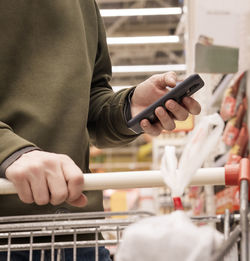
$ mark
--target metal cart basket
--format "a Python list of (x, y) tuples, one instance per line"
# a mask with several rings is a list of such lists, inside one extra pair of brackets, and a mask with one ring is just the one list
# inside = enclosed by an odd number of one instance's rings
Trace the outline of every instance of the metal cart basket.
[[(32, 260), (32, 251), (37, 250), (41, 250), (40, 260), (43, 261), (45, 260), (44, 250), (51, 250), (51, 260), (61, 260), (61, 250), (67, 248), (73, 248), (72, 260), (76, 261), (77, 248), (82, 247), (95, 247), (95, 260), (98, 260), (98, 246), (117, 246), (120, 240), (122, 231), (125, 227), (141, 218), (152, 215), (150, 212), (128, 211), (130, 212), (104, 212), (82, 213), (63, 213), (48, 215), (39, 215), (4, 217), (0, 218), (0, 240), (6, 239), (6, 243), (0, 245), (0, 251), (7, 251), (7, 261), (11, 260), (11, 252), (16, 251), (29, 250), (29, 260)], [(94, 239), (95, 240), (82, 241), (77, 239), (78, 234), (92, 234)], [(100, 239), (99, 233), (113, 233), (113, 240)], [(56, 240), (56, 236), (68, 236), (72, 236), (73, 240), (65, 241)], [(43, 237), (49, 238), (48, 242), (35, 242), (38, 237), (41, 239)], [(125, 215), (128, 217), (121, 219), (111, 219), (110, 217), (116, 215), (114, 216)], [(13, 243), (17, 238), (28, 238), (28, 241)]]

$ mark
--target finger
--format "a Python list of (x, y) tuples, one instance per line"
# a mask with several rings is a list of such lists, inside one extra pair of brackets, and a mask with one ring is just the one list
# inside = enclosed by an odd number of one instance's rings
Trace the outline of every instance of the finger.
[(67, 200), (67, 203), (73, 206), (78, 207), (82, 207), (86, 206), (88, 202), (87, 197), (83, 194), (81, 194), (80, 197), (73, 201), (71, 201)]
[(156, 75), (155, 76), (156, 83), (161, 89), (165, 89), (167, 85), (168, 86), (171, 87), (175, 87), (177, 79), (177, 77), (176, 73), (171, 71), (172, 72), (167, 72), (162, 74)]
[(21, 182), (15, 182), (13, 183), (16, 189), (18, 195), (21, 201), (22, 201), (27, 204), (30, 204), (34, 202), (34, 200), (31, 188), (29, 182), (26, 180), (25, 180)]
[(158, 122), (153, 124), (150, 123), (147, 119), (143, 119), (140, 124), (141, 128), (145, 131), (144, 132), (152, 136), (158, 136), (161, 132), (163, 130), (162, 126)]
[(194, 115), (198, 115), (201, 111), (201, 107), (199, 103), (194, 99), (191, 97), (184, 97), (182, 101), (182, 102), (186, 108), (189, 112), (190, 113)]
[(175, 72), (172, 71), (170, 72), (165, 73), (165, 84), (170, 87), (174, 87), (176, 86), (177, 76)]
[(163, 129), (164, 129), (168, 131), (170, 131), (174, 130), (176, 126), (174, 120), (167, 112), (163, 107), (157, 107), (155, 111), (155, 113), (158, 119), (159, 119)]
[(36, 175), (33, 174), (30, 178), (30, 182), (31, 190), (33, 195), (34, 201), (37, 205), (45, 205), (49, 203), (50, 201), (50, 195), (46, 179), (45, 179), (44, 175), (41, 175), (41, 173), (36, 173)]
[(165, 104), (166, 108), (172, 113), (176, 120), (183, 121), (187, 119), (189, 114), (187, 110), (182, 106), (173, 100), (168, 100)]
[(46, 177), (47, 175), (47, 181), (50, 193), (50, 202), (52, 205), (56, 205), (60, 204), (65, 201), (68, 197), (68, 190), (66, 181), (64, 176), (63, 171), (60, 165), (60, 164), (53, 169), (47, 169)]
[(15, 167), (11, 166), (6, 169), (6, 176), (14, 185), (16, 189), (18, 195), (21, 201), (22, 201), (25, 203), (30, 204), (34, 202), (34, 201), (30, 185), (27, 179), (25, 179), (24, 174), (25, 172), (22, 171), (21, 168), (16, 169)]
[(83, 188), (84, 180), (83, 174), (80, 168), (75, 164), (73, 160), (72, 160), (68, 157), (64, 155), (62, 155), (64, 158), (62, 165), (62, 167), (65, 179), (67, 181), (68, 191), (68, 196), (67, 200), (71, 202), (78, 199), (82, 193)]

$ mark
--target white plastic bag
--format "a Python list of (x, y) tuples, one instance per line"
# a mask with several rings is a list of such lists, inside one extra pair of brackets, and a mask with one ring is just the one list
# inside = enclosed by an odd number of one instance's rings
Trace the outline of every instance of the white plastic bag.
[(185, 147), (178, 163), (175, 153), (175, 148), (171, 146), (166, 146), (164, 154), (162, 158), (161, 167), (161, 172), (163, 176), (165, 184), (171, 189), (172, 197), (179, 197), (183, 194), (186, 187), (190, 182), (192, 177), (199, 168), (201, 168), (205, 160), (208, 156), (213, 150), (221, 137), (224, 127), (224, 122), (219, 115), (216, 113), (208, 116), (204, 116), (200, 122), (196, 126), (193, 131), (189, 134), (186, 146)]
[(192, 222), (183, 211), (176, 211), (168, 215), (146, 218), (138, 222), (131, 225), (125, 229), (123, 236), (123, 240), (119, 246), (116, 256), (115, 261), (192, 261), (209, 260), (213, 251), (215, 251), (215, 248), (219, 247), (223, 240), (223, 235), (209, 225), (199, 227), (192, 223)]
[[(158, 217), (146, 218), (130, 226), (124, 231), (123, 240), (118, 249), (115, 260), (118, 261), (176, 261), (192, 261), (209, 260), (214, 250), (222, 244), (223, 237), (217, 230), (210, 226), (203, 226), (199, 227), (192, 223), (189, 217), (182, 211), (175, 211), (169, 215), (159, 216)], [(175, 147), (171, 147), (167, 146), (162, 160), (161, 168), (164, 180), (167, 185), (171, 190), (173, 197), (180, 197), (183, 193), (186, 186), (190, 183), (192, 176), (203, 164), (206, 158), (215, 147), (221, 136), (224, 126), (224, 122), (218, 114), (209, 115), (204, 117), (189, 136), (187, 144), (180, 158), (179, 165), (175, 153)]]

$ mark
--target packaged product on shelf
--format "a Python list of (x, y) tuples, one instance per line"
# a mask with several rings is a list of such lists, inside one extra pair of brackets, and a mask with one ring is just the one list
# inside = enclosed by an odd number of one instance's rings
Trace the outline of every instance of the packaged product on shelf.
[(242, 123), (246, 110), (246, 109), (243, 103), (241, 103), (237, 111), (236, 116), (229, 120), (226, 125), (222, 138), (226, 145), (231, 146), (233, 146), (239, 134)]
[(138, 208), (142, 211), (148, 211), (154, 213), (156, 213), (156, 208), (155, 193), (155, 189), (153, 188), (143, 188), (139, 189), (139, 197)]
[(203, 191), (198, 194), (197, 195), (195, 198), (191, 198), (190, 201), (191, 201), (191, 205), (192, 215), (195, 216), (205, 215), (205, 195), (204, 191)]
[(240, 155), (231, 154), (227, 162), (227, 164), (231, 164), (229, 165), (235, 164), (239, 164), (242, 158)]
[(212, 92), (212, 94), (208, 102), (208, 108), (213, 108), (217, 111), (220, 108), (223, 97), (223, 95), (225, 91), (228, 87), (234, 76), (234, 74), (224, 74), (217, 84), (215, 86)]
[(237, 186), (232, 186), (227, 188), (226, 188), (216, 194), (215, 198), (216, 210), (216, 214), (224, 214), (226, 209), (230, 209), (228, 210), (232, 213), (239, 210), (239, 204), (240, 206), (239, 197), (239, 187)]
[(242, 125), (242, 129), (241, 127), (240, 132), (236, 141), (233, 147), (230, 149), (228, 159), (228, 164), (232, 162), (233, 160), (233, 155), (235, 160), (235, 156), (234, 155), (241, 157), (243, 157), (246, 150), (247, 150), (248, 140), (248, 129), (246, 123), (243, 123)]
[(245, 74), (243, 72), (240, 76), (231, 87), (227, 89), (224, 95), (220, 111), (220, 114), (223, 120), (226, 121), (233, 117), (235, 115), (236, 109), (236, 100), (239, 89), (240, 83)]
[[(139, 207), (139, 203), (140, 191), (139, 189), (135, 189), (117, 190), (110, 189), (108, 190), (104, 190), (103, 195), (104, 193), (104, 207), (105, 211), (120, 212), (126, 212), (132, 210), (138, 209)], [(124, 216), (113, 216), (113, 218), (124, 218)]]

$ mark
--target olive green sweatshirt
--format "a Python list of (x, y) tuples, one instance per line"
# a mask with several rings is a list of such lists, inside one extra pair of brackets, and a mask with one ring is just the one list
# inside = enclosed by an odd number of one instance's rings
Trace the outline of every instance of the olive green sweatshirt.
[[(114, 93), (109, 84), (111, 76), (111, 65), (107, 47), (104, 28), (95, 0), (0, 0), (0, 160), (0, 164), (17, 151), (30, 146), (35, 146), (45, 151), (66, 154), (71, 157), (84, 173), (89, 172), (89, 146), (90, 140), (98, 147), (120, 146), (133, 140), (136, 136), (127, 128), (123, 112), (125, 100), (129, 90)], [(54, 213), (58, 208), (65, 207), (73, 212), (102, 210), (102, 192), (86, 192), (89, 200), (88, 206), (82, 209), (63, 204), (59, 206), (37, 206), (33, 204), (24, 204), (19, 200), (17, 195), (0, 196), (0, 215), (18, 215), (48, 213)]]

